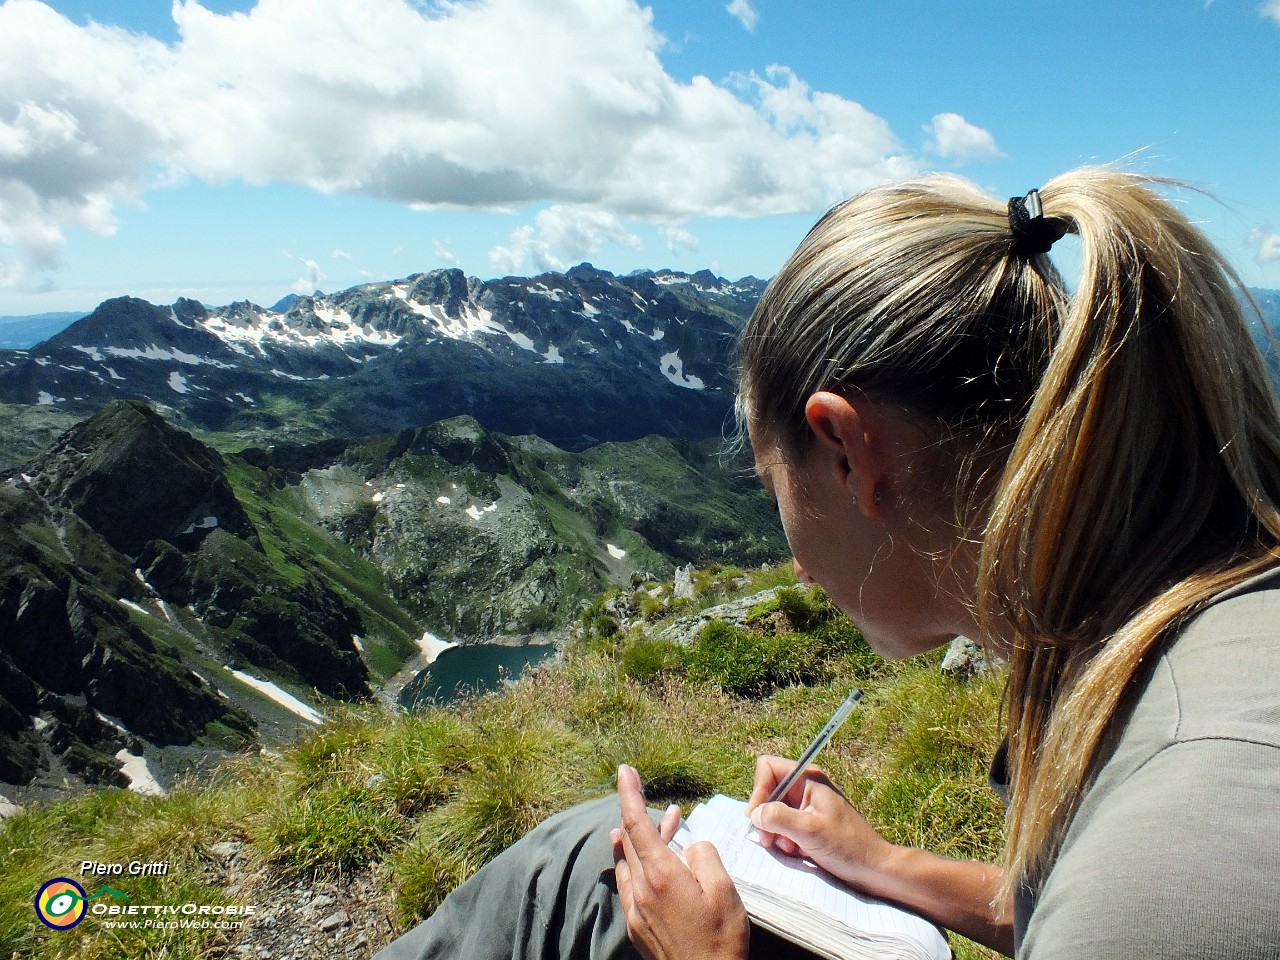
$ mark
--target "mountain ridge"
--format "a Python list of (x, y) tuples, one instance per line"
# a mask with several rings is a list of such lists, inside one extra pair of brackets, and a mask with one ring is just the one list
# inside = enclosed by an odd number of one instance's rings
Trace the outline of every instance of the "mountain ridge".
[(139, 399), (156, 405), (183, 427), (239, 437), (242, 445), (261, 445), (285, 434), (306, 440), (335, 435), (357, 436), (421, 425), (459, 414), (473, 415), (488, 428), (510, 435), (538, 434), (570, 450), (655, 433), (696, 439), (721, 433), (733, 400), (732, 356), (736, 336), (765, 286), (753, 276), (730, 282), (709, 272), (646, 271), (621, 277), (582, 263), (564, 272), (482, 281), (454, 269), (433, 270), (398, 280), (363, 284), (329, 295), (296, 298), (280, 313), (243, 301), (212, 309), (187, 298), (165, 307), (127, 296), (111, 300), (31, 350), (0, 352), (0, 402), (87, 415), (115, 398)]

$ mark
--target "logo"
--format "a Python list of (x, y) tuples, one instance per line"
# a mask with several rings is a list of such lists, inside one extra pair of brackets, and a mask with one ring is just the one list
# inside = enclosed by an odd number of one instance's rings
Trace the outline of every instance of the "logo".
[(88, 901), (107, 894), (127, 900), (131, 898), (108, 886), (104, 886), (91, 896), (75, 881), (65, 878), (55, 878), (45, 883), (36, 894), (34, 905), (38, 917), (47, 927), (57, 930), (68, 930), (79, 924), (86, 914)]
[(79, 924), (87, 912), (86, 902), (88, 898), (84, 889), (75, 881), (65, 878), (55, 878), (45, 883), (36, 895), (34, 903), (37, 915), (46, 926), (56, 930), (67, 930)]

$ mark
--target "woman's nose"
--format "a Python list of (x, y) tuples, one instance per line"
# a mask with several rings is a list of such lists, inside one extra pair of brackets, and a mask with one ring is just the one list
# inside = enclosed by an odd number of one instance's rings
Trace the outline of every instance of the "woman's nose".
[(813, 585), (816, 581), (810, 576), (798, 560), (793, 559), (793, 567), (795, 576), (798, 582), (809, 585)]

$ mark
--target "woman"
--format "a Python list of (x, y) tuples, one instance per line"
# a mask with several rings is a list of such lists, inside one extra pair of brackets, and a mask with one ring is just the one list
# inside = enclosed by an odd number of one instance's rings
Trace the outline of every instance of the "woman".
[[(1094, 168), (1070, 173), (1004, 205), (955, 178), (935, 178), (874, 189), (835, 208), (814, 227), (768, 289), (744, 332), (739, 407), (763, 482), (776, 498), (801, 580), (820, 583), (884, 656), (912, 656), (964, 633), (1009, 659), (1008, 739), (992, 770), (1009, 803), (1005, 866), (958, 862), (884, 842), (815, 768), (779, 803), (761, 803), (791, 766), (777, 757), (760, 760), (750, 806), (764, 842), (808, 856), (854, 887), (901, 903), (944, 926), (1018, 957), (1280, 957), (1280, 832), (1273, 819), (1280, 774), (1280, 423), (1273, 386), (1243, 318), (1231, 269), (1193, 226), (1136, 176)], [(494, 895), (520, 899), (521, 944), (536, 930), (535, 955), (607, 956), (633, 947), (646, 957), (737, 958), (764, 952), (713, 849), (691, 846), (684, 864), (665, 847), (675, 819), (646, 811), (634, 770), (618, 774), (622, 825), (610, 833), (615, 872), (599, 867), (606, 846), (592, 825), (618, 810), (598, 804), (551, 820), (463, 886), (396, 956), (485, 955), (450, 933)], [(1045, 254), (1065, 232), (1079, 237), (1082, 276), (1071, 294)], [(492, 936), (497, 955), (526, 956), (510, 927)]]

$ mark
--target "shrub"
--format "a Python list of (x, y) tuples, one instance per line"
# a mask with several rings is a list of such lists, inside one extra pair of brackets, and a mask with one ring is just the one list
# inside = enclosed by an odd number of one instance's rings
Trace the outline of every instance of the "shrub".
[(694, 682), (712, 682), (731, 692), (741, 695), (757, 694), (766, 686), (767, 641), (762, 637), (722, 621), (713, 620), (704, 627), (686, 655), (687, 674)]
[(625, 677), (641, 682), (650, 682), (663, 674), (678, 671), (684, 666), (684, 649), (678, 644), (672, 641), (640, 637), (630, 642), (624, 649), (619, 666), (620, 673)]

